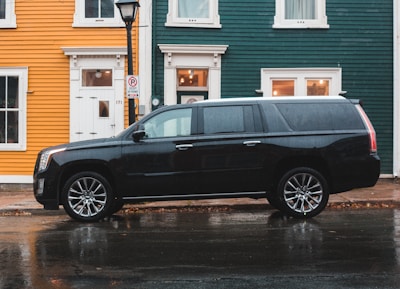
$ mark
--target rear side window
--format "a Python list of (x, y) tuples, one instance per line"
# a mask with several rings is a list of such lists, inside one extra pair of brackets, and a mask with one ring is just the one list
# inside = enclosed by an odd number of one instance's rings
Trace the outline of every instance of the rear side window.
[(216, 106), (214, 107), (205, 107), (203, 110), (203, 130), (205, 134), (229, 133), (233, 133), (254, 132), (254, 122), (252, 110), (252, 106)]
[(288, 104), (280, 103), (282, 104), (275, 104), (279, 111), (292, 129), (296, 131), (310, 131), (333, 130), (350, 130), (365, 129), (361, 118), (353, 105), (349, 103), (302, 103), (294, 104), (292, 103)]

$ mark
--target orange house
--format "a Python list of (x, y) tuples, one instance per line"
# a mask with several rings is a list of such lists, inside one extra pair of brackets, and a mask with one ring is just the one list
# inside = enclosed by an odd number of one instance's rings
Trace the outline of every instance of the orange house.
[[(68, 0), (52, 1), (48, 0), (34, 1), (12, 0), (0, 0), (0, 184), (19, 183), (31, 183), (34, 164), (38, 151), (47, 146), (73, 141), (112, 136), (124, 129), (128, 123), (127, 101), (125, 95), (125, 78), (127, 70), (127, 62), (126, 29), (113, 0)], [(137, 71), (137, 28), (132, 28), (134, 73)]]

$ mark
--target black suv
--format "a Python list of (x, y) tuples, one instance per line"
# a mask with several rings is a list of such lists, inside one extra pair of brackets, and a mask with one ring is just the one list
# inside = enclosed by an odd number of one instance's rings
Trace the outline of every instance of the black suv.
[(378, 156), (375, 131), (358, 100), (349, 100), (342, 97), (314, 97), (310, 98), (288, 97), (284, 98), (236, 98), (162, 107), (148, 115), (125, 130), (117, 136), (112, 138), (78, 142), (46, 148), (39, 153), (34, 172), (34, 193), (37, 200), (47, 209), (58, 209), (60, 204), (72, 218), (82, 221), (95, 221), (119, 211), (124, 203), (163, 200), (237, 197), (267, 198), (271, 205), (289, 215), (298, 218), (314, 217), (326, 207), (329, 195), (356, 188), (374, 186), (380, 174), (380, 160)]

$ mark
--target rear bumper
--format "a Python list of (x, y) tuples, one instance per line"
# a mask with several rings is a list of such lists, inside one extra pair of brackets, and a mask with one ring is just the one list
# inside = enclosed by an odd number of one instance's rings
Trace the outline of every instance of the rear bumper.
[(376, 184), (379, 178), (380, 174), (380, 159), (377, 154), (373, 154), (366, 158), (367, 159), (357, 161), (353, 160), (345, 167), (337, 168), (333, 175), (334, 176), (331, 183), (331, 194), (347, 191), (358, 188), (372, 187)]

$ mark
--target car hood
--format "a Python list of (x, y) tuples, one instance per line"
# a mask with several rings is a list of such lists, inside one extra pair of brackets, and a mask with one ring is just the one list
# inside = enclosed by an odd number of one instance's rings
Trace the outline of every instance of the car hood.
[(68, 151), (73, 150), (93, 148), (99, 147), (103, 147), (119, 145), (121, 141), (119, 138), (112, 137), (110, 138), (104, 138), (89, 140), (80, 141), (62, 144), (50, 147), (44, 150), (51, 150), (64, 149)]

